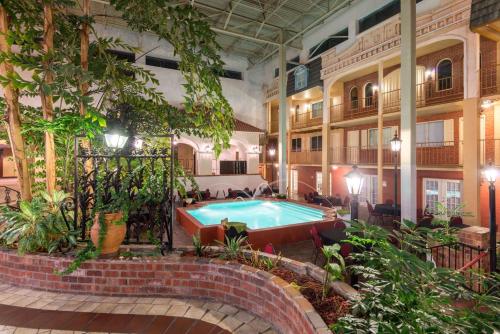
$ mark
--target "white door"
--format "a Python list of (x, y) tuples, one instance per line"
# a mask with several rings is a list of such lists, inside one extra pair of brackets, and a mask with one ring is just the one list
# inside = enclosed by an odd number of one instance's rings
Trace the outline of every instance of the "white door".
[(291, 173), (291, 190), (292, 194), (296, 194), (298, 191), (298, 170), (293, 170), (292, 168)]
[(323, 181), (322, 176), (322, 172), (316, 172), (316, 190), (320, 196), (321, 194), (322, 196), (322, 185)]
[(449, 212), (452, 211), (461, 205), (463, 196), (462, 191), (462, 180), (437, 179), (423, 178), (423, 199), (424, 207), (427, 207), (431, 211), (436, 209), (438, 202), (444, 205)]

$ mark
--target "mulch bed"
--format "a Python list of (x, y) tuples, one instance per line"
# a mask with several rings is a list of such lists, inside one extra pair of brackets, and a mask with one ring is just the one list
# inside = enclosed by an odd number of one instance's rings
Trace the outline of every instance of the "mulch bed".
[[(322, 283), (311, 277), (306, 275), (301, 275), (283, 267), (279, 265), (279, 264), (270, 270), (268, 270), (260, 265), (257, 269), (265, 270), (276, 276), (280, 277), (287, 282), (296, 285), (300, 292), (312, 305), (328, 326), (329, 325), (334, 324), (340, 318), (348, 314), (350, 305), (348, 301), (342, 297), (337, 295), (330, 289), (328, 294), (323, 300), (322, 295), (323, 287)], [(246, 265), (253, 266), (251, 262), (246, 258), (242, 256), (233, 261)], [(221, 254), (210, 252), (205, 252), (203, 257), (216, 258)], [(182, 254), (182, 256), (196, 256), (195, 251), (189, 251)]]

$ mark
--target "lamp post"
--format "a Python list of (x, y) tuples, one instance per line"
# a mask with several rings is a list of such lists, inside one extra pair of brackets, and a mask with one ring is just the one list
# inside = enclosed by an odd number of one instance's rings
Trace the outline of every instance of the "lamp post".
[(489, 207), (490, 215), (489, 219), (490, 237), (490, 271), (492, 272), (496, 271), (496, 210), (495, 205), (496, 201), (495, 190), (495, 184), (498, 172), (496, 168), (490, 162), (488, 167), (484, 170), (484, 175), (486, 179), (489, 183)]
[[(273, 147), (272, 147), (268, 149), (268, 153), (269, 155), (272, 159), (272, 164), (271, 183), (275, 182), (274, 181), (274, 163), (275, 159), (274, 157), (276, 153), (276, 149)], [(271, 188), (272, 190), (272, 185)]]
[(358, 213), (358, 205), (359, 207), (358, 197), (361, 191), (363, 184), (364, 179), (363, 178), (363, 174), (359, 172), (356, 165), (354, 165), (352, 170), (344, 176), (347, 186), (349, 193), (353, 199), (351, 203), (351, 220), (357, 220), (359, 216)]
[(398, 186), (398, 163), (397, 158), (401, 148), (401, 140), (398, 136), (398, 134), (396, 130), (393, 138), (390, 142), (391, 146), (391, 151), (393, 152), (394, 162), (394, 217), (397, 217), (397, 202), (398, 190), (397, 192)]

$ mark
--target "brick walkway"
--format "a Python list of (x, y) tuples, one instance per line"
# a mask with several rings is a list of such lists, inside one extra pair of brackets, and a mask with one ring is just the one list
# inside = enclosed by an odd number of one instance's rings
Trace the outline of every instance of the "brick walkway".
[(263, 333), (268, 334), (276, 334), (270, 324), (259, 318), (247, 312), (226, 304), (201, 300), (187, 299), (163, 298), (111, 297), (65, 294), (25, 289), (0, 284), (0, 334), (15, 333), (87, 333), (94, 332), (117, 333), (128, 333), (199, 334), (220, 334), (224, 333), (249, 334)]

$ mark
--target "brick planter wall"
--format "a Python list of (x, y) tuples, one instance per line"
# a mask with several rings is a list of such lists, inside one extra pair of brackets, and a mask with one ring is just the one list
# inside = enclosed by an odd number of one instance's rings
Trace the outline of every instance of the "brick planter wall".
[[(66, 276), (58, 276), (53, 273), (55, 268), (62, 269), (70, 263), (71, 258), (62, 258), (39, 255), (18, 255), (15, 251), (0, 250), (0, 281), (22, 287), (66, 293), (89, 294), (119, 296), (143, 296), (182, 297), (211, 299), (230, 304), (249, 311), (270, 322), (282, 333), (329, 333), (327, 326), (308, 301), (292, 286), (280, 278), (263, 271), (245, 265), (214, 259), (173, 256), (136, 261), (130, 260), (95, 260), (86, 262), (73, 274)], [(321, 276), (321, 269), (311, 265), (285, 259), (281, 262), (291, 270), (308, 273), (312, 276)], [(355, 293), (352, 288), (343, 283), (336, 282), (333, 289), (348, 299)]]

